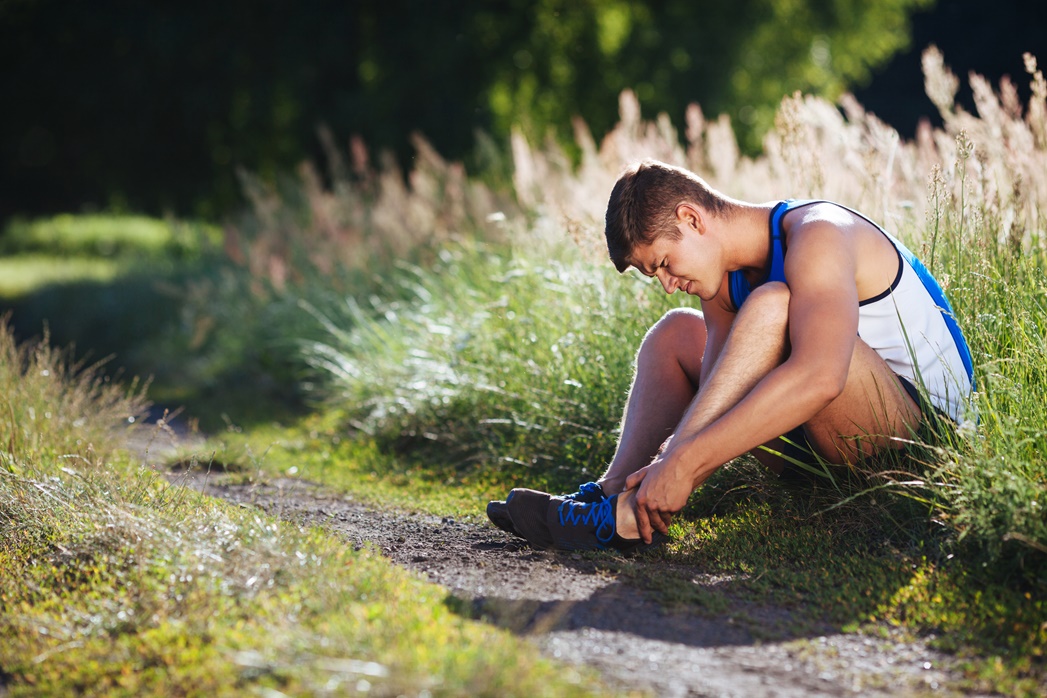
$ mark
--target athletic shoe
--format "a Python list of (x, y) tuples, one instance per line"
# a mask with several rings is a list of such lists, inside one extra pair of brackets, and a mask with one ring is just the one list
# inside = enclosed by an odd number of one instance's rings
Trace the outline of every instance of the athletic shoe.
[[(613, 549), (623, 552), (629, 552), (646, 546), (642, 539), (628, 540), (616, 534), (616, 511), (618, 500), (618, 494), (595, 502), (583, 502), (527, 489), (513, 489), (506, 502), (508, 512), (517, 533), (526, 539), (534, 547), (542, 549), (553, 548), (564, 550), (598, 550)], [(656, 531), (653, 543), (662, 542), (667, 538)]]
[[(506, 501), (499, 501), (495, 500), (489, 502), (486, 509), (487, 514), (492, 523), (502, 530), (524, 538), (516, 529), (509, 514)], [(581, 485), (578, 491), (567, 495), (562, 495), (563, 499), (581, 502), (598, 502), (604, 500), (606, 496), (601, 486), (595, 482), (588, 482)]]

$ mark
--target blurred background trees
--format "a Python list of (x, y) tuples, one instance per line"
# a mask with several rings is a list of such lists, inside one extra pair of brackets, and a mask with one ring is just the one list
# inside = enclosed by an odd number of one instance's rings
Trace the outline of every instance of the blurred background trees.
[[(339, 145), (356, 133), (371, 147), (391, 151), (404, 163), (412, 157), (409, 134), (421, 131), (440, 153), (482, 171), (503, 149), (510, 127), (516, 124), (533, 140), (569, 133), (572, 116), (581, 115), (598, 139), (617, 119), (617, 95), (624, 88), (634, 89), (646, 114), (665, 111), (678, 123), (688, 102), (699, 102), (708, 117), (729, 114), (746, 150), (755, 152), (782, 96), (798, 90), (833, 98), (846, 90), (862, 89), (861, 102), (905, 131), (933, 109), (924, 97), (917, 55), (929, 42), (936, 41), (960, 76), (973, 68), (990, 78), (1022, 72), (1021, 54), (1044, 44), (1041, 0), (1008, 0), (990, 5), (969, 0), (783, 0), (489, 0), (485, 1), (331, 0), (264, 1), (134, 0), (0, 0), (0, 219), (88, 208), (217, 217), (240, 203), (237, 167), (271, 178), (306, 159), (323, 159), (316, 128), (327, 124)], [(908, 57), (909, 63), (892, 68), (893, 56)]]

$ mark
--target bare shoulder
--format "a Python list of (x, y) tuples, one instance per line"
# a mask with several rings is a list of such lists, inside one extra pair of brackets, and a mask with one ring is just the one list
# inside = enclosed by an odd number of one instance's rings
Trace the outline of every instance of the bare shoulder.
[(849, 210), (830, 202), (819, 202), (797, 208), (787, 213), (783, 220), (783, 226), (787, 234), (791, 235), (802, 231), (819, 230), (824, 232), (835, 231), (846, 233), (870, 225), (867, 221)]
[(786, 267), (792, 267), (830, 264), (852, 275), (861, 299), (875, 296), (890, 286), (897, 273), (899, 262), (898, 254), (893, 244), (881, 229), (862, 216), (833, 203), (820, 202), (808, 206), (804, 206), (788, 213), (783, 221), (787, 248)]

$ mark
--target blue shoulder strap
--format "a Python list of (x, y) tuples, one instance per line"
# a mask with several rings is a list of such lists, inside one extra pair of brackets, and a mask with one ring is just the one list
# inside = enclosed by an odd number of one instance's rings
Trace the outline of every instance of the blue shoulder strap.
[[(811, 202), (791, 199), (787, 199), (778, 203), (772, 211), (769, 223), (771, 243), (771, 263), (769, 272), (766, 278), (757, 285), (771, 281), (778, 281), (785, 282), (784, 265), (784, 256), (785, 252), (781, 226), (781, 220), (788, 211)], [(751, 292), (752, 288), (741, 270), (729, 272), (729, 290), (730, 298), (736, 310), (740, 308)]]

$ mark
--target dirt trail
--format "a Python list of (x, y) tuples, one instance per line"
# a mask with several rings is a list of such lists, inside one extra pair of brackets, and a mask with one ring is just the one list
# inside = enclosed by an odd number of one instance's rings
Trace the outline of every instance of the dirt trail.
[[(560, 661), (596, 668), (612, 686), (627, 690), (644, 690), (660, 696), (801, 696), (952, 695), (959, 676), (952, 659), (927, 647), (925, 643), (838, 633), (829, 627), (781, 641), (761, 641), (748, 630), (753, 621), (775, 629), (794, 627), (789, 612), (738, 602), (747, 623), (735, 622), (736, 618), (665, 609), (627, 579), (584, 555), (536, 551), (496, 528), (426, 515), (371, 508), (347, 496), (303, 480), (281, 479), (248, 485), (223, 483), (221, 477), (190, 472), (170, 474), (171, 481), (299, 523), (320, 525), (357, 546), (373, 544), (394, 562), (446, 588), (460, 606), (529, 639), (545, 654)], [(170, 448), (154, 442), (142, 460), (158, 464)], [(714, 585), (700, 570), (684, 570), (697, 584)]]

